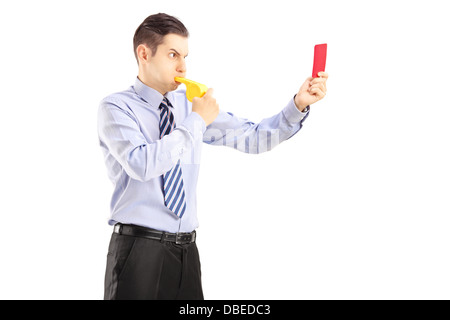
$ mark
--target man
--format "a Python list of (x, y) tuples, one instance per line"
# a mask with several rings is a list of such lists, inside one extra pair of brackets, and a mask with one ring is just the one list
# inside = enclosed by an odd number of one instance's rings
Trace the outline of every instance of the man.
[(187, 100), (184, 91), (175, 91), (179, 85), (173, 78), (186, 76), (186, 64), (185, 59), (188, 54), (188, 31), (178, 19), (165, 14), (158, 14), (147, 17), (136, 31), (134, 38), (134, 50), (139, 69), (135, 84), (125, 91), (109, 95), (100, 104), (98, 118), (98, 133), (109, 177), (115, 186), (111, 201), (111, 216), (109, 223), (114, 226), (108, 253), (105, 280), (105, 299), (203, 299), (199, 254), (195, 242), (197, 222), (196, 188), (199, 166), (199, 159), (202, 143), (229, 146), (247, 153), (258, 153), (270, 150), (299, 131), (309, 112), (309, 106), (325, 97), (327, 74), (322, 72), (319, 79), (308, 78), (295, 96), (280, 113), (257, 124), (220, 110), (210, 88), (202, 98), (194, 98), (192, 103)]

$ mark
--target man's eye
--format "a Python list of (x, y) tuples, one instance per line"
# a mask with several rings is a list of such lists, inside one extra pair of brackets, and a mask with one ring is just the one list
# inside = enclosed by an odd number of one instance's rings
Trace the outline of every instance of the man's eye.
[(170, 58), (174, 58), (175, 57), (175, 53), (170, 53), (169, 56)]

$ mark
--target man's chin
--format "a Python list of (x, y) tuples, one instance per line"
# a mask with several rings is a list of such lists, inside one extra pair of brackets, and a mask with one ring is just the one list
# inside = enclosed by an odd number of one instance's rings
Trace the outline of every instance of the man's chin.
[(177, 90), (179, 86), (181, 83), (175, 82), (171, 84), (170, 89), (171, 87), (170, 91), (172, 91)]

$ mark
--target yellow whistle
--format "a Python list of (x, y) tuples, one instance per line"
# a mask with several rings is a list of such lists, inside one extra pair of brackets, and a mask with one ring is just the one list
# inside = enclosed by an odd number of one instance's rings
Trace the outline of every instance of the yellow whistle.
[(196, 97), (201, 97), (205, 94), (208, 89), (206, 85), (184, 78), (179, 77), (175, 77), (175, 81), (186, 84), (186, 96), (189, 101), (192, 102), (193, 98)]

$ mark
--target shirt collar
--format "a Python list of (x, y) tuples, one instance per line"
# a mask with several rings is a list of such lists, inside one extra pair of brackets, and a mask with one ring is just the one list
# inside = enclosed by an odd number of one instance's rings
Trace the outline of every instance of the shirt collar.
[(171, 92), (166, 93), (165, 96), (162, 95), (161, 93), (154, 89), (146, 85), (137, 77), (136, 78), (134, 88), (135, 92), (152, 107), (155, 108), (159, 108), (160, 105), (163, 100), (164, 97), (166, 97), (169, 101), (170, 102), (170, 106), (173, 107), (173, 99), (170, 93)]

